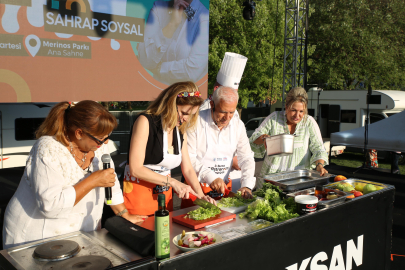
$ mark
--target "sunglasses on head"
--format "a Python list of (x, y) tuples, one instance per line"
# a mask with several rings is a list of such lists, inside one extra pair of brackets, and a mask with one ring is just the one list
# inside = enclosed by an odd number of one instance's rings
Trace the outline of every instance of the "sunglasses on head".
[(102, 140), (100, 140), (96, 138), (90, 134), (86, 132), (85, 133), (99, 145), (101, 145), (106, 142), (106, 141), (110, 139), (111, 132), (106, 138), (105, 138)]

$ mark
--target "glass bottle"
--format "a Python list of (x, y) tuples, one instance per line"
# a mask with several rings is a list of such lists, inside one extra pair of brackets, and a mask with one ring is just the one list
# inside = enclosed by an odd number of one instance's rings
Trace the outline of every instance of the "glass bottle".
[(158, 194), (158, 209), (155, 213), (155, 256), (158, 260), (165, 259), (170, 257), (170, 224), (169, 211), (165, 207), (165, 194)]
[(315, 196), (319, 198), (317, 199), (322, 199), (325, 195), (324, 186), (322, 185), (316, 185), (315, 188)]

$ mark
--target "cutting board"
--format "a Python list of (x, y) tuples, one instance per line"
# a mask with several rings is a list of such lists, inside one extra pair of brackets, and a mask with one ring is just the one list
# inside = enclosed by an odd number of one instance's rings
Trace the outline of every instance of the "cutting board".
[(173, 217), (172, 220), (174, 222), (196, 230), (205, 227), (205, 226), (214, 224), (228, 220), (234, 219), (236, 218), (236, 214), (227, 212), (228, 211), (222, 211), (220, 214), (214, 217), (207, 219), (203, 220), (199, 220), (199, 221), (188, 218), (183, 218), (187, 215), (185, 214)]

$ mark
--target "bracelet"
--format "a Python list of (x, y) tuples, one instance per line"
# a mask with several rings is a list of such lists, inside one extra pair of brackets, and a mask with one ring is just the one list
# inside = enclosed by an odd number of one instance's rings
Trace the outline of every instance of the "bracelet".
[(122, 216), (123, 214), (129, 212), (127, 211), (129, 210), (125, 209), (120, 212), (115, 215), (117, 216)]
[(322, 165), (323, 168), (324, 166), (324, 164), (320, 162), (319, 161), (316, 165), (317, 168), (318, 165)]

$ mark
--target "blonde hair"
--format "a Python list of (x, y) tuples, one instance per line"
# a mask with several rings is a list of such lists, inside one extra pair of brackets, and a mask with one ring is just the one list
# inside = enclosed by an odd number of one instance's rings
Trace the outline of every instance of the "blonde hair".
[[(193, 107), (197, 106), (197, 107), (201, 106), (204, 100), (200, 97), (192, 96), (188, 95), (187, 97), (178, 97), (179, 94), (184, 92), (193, 93), (198, 92), (199, 90), (196, 84), (192, 82), (188, 81), (189, 82), (179, 82), (172, 85), (167, 88), (161, 92), (159, 96), (149, 105), (145, 112), (145, 113), (157, 116), (161, 115), (162, 125), (164, 129), (173, 129), (177, 125), (178, 121), (178, 112), (177, 105), (190, 105)], [(190, 115), (190, 120), (182, 124), (179, 129), (183, 135), (188, 129), (193, 128), (197, 121), (199, 110), (194, 114)]]
[(308, 103), (308, 97), (307, 93), (304, 88), (300, 87), (294, 87), (296, 88), (292, 88), (288, 93), (286, 99), (286, 103), (285, 108), (291, 109), (294, 103), (298, 102), (302, 102), (303, 103), (305, 108), (304, 112), (306, 116), (308, 113), (307, 105)]
[(66, 137), (68, 132), (73, 132), (79, 128), (85, 132), (94, 136), (102, 136), (111, 133), (117, 126), (117, 119), (100, 104), (94, 101), (89, 100), (79, 101), (76, 105), (70, 105), (70, 108), (68, 102), (60, 102), (53, 107), (44, 121), (35, 133), (37, 139), (45, 135), (54, 136), (56, 140), (68, 147), (69, 143)]

